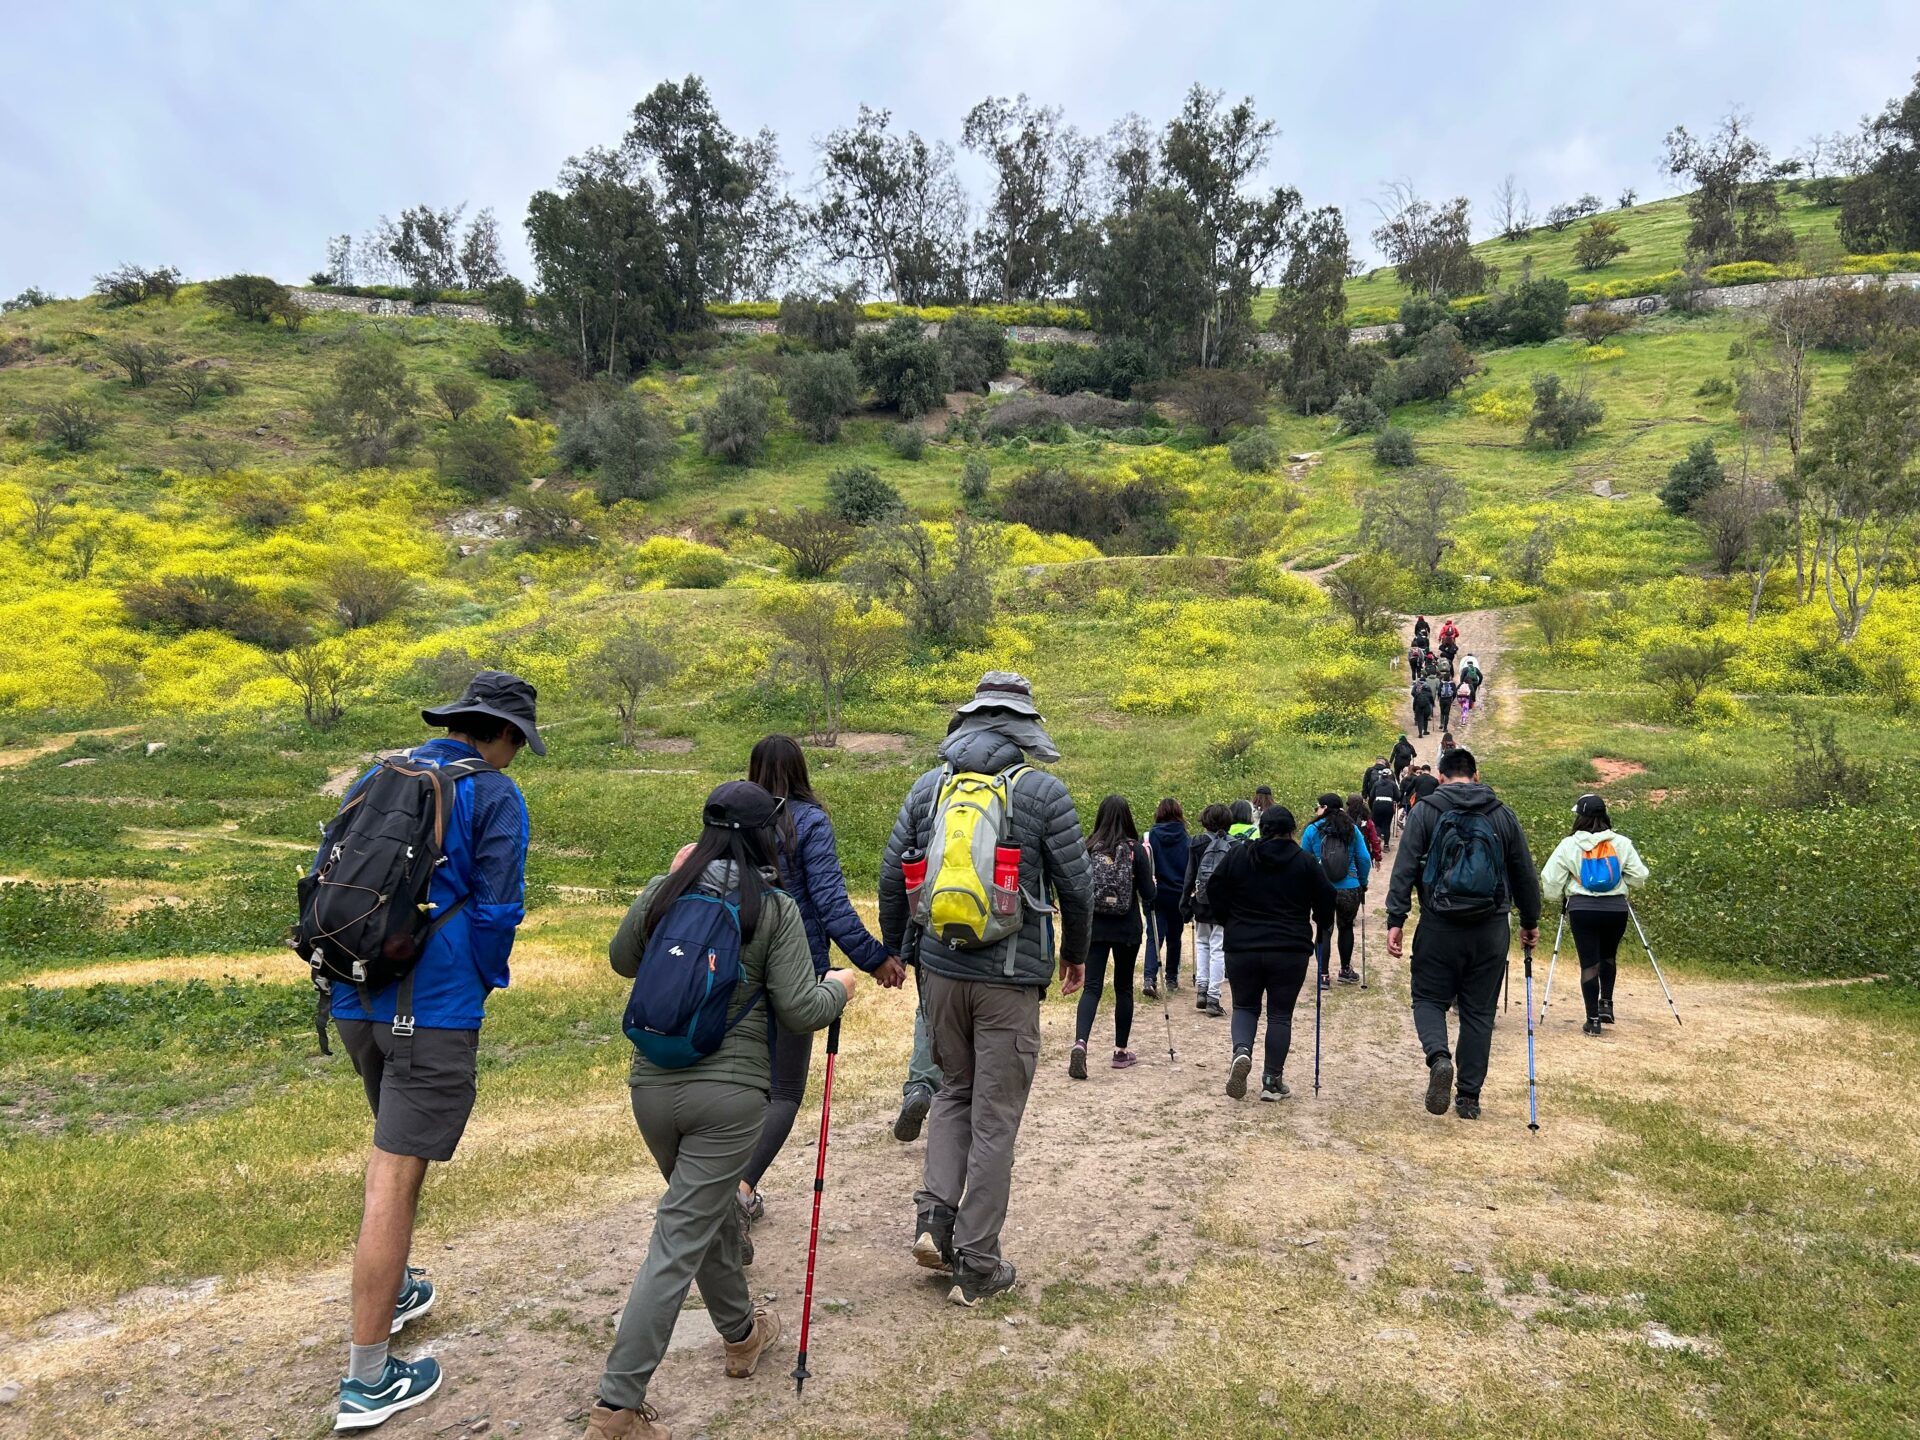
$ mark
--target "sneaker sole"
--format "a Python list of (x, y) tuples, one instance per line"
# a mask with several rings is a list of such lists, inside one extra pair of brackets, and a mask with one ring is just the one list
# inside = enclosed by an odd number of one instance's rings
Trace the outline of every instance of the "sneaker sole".
[(406, 1325), (428, 1314), (432, 1309), (437, 1297), (437, 1291), (429, 1294), (425, 1303), (403, 1314), (396, 1314), (391, 1324), (390, 1335), (398, 1335)]
[(985, 1301), (1000, 1295), (1011, 1293), (1017, 1284), (1017, 1280), (1003, 1289), (981, 1294), (969, 1299), (961, 1285), (955, 1284), (951, 1289), (948, 1296), (949, 1302), (965, 1308), (975, 1308)]
[(918, 1139), (931, 1107), (932, 1097), (916, 1097), (904, 1103), (893, 1128), (893, 1134), (897, 1141), (908, 1143)]
[(372, 1411), (337, 1414), (333, 1428), (336, 1432), (374, 1428), (401, 1412), (428, 1400), (437, 1392), (444, 1380), (444, 1372), (428, 1387), (419, 1393)]
[(1428, 1112), (1437, 1116), (1445, 1114), (1450, 1107), (1455, 1070), (1452, 1060), (1443, 1058), (1430, 1067), (1430, 1074), (1425, 1099), (1425, 1105)]
[(1078, 1080), (1084, 1080), (1088, 1078), (1085, 1054), (1083, 1050), (1076, 1049), (1070, 1056), (1068, 1071), (1070, 1078)]
[(1226, 1086), (1226, 1092), (1229, 1098), (1237, 1100), (1244, 1099), (1247, 1089), (1247, 1081), (1251, 1067), (1251, 1057), (1243, 1054), (1234, 1056)]
[(917, 1264), (931, 1270), (942, 1271), (951, 1270), (951, 1265), (943, 1255), (937, 1242), (930, 1232), (922, 1232), (912, 1247), (913, 1256)]

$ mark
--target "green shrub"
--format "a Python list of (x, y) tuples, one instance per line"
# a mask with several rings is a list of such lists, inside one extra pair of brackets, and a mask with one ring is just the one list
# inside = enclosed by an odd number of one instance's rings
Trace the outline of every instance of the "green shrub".
[(857, 463), (834, 470), (828, 477), (828, 510), (841, 520), (852, 525), (872, 524), (906, 508), (897, 489), (872, 466)]
[(1230, 461), (1236, 469), (1244, 473), (1267, 473), (1277, 468), (1281, 454), (1281, 448), (1272, 433), (1266, 428), (1248, 430), (1231, 441), (1228, 448)]
[(1368, 396), (1349, 392), (1336, 400), (1330, 412), (1336, 421), (1339, 434), (1356, 435), (1377, 431), (1389, 423), (1385, 411)]
[(934, 341), (927, 338), (921, 321), (902, 316), (889, 322), (883, 331), (860, 333), (854, 344), (854, 359), (862, 384), (873, 391), (880, 405), (897, 410), (903, 418), (913, 419), (939, 408), (952, 385), (944, 353)]
[(1669, 469), (1667, 481), (1658, 492), (1660, 500), (1669, 513), (1676, 516), (1686, 516), (1702, 498), (1725, 484), (1726, 478), (1724, 468), (1716, 455), (1711, 438), (1703, 438), (1692, 445), (1685, 456)]
[(1005, 372), (1008, 360), (1008, 344), (1002, 327), (989, 321), (962, 314), (942, 324), (938, 341), (955, 389), (985, 393), (991, 380)]
[(287, 286), (268, 276), (237, 274), (207, 283), (201, 293), (208, 304), (226, 310), (236, 318), (263, 324), (297, 306)]
[(251, 586), (224, 574), (202, 572), (141, 581), (122, 592), (121, 601), (134, 623), (152, 629), (181, 634), (199, 630), (218, 630), (240, 641), (273, 650), (288, 649), (304, 638), (306, 628), (301, 618), (286, 605), (263, 597)]
[(751, 466), (763, 455), (772, 424), (771, 410), (772, 392), (766, 381), (745, 371), (734, 371), (724, 380), (714, 401), (700, 415), (702, 453), (737, 466)]
[(969, 511), (978, 512), (985, 507), (989, 496), (990, 472), (989, 462), (984, 454), (976, 450), (967, 454), (959, 484), (960, 498)]
[(917, 422), (910, 421), (893, 427), (888, 436), (889, 447), (898, 458), (912, 462), (918, 462), (924, 457), (927, 441), (925, 432)]
[(829, 352), (795, 356), (788, 364), (781, 384), (789, 414), (811, 440), (825, 444), (838, 436), (844, 418), (858, 410), (860, 393), (859, 377), (851, 357), (844, 353)]
[[(778, 333), (784, 338), (808, 345), (822, 351), (840, 351), (852, 346), (862, 314), (850, 292), (842, 290), (829, 297), (815, 297), (795, 292), (783, 297), (774, 316), (738, 317), (743, 318), (777, 318)], [(709, 307), (711, 313), (737, 307)]]
[(1527, 443), (1538, 441), (1553, 449), (1569, 449), (1604, 418), (1604, 405), (1586, 392), (1584, 375), (1581, 386), (1575, 389), (1565, 388), (1559, 375), (1550, 372), (1536, 374), (1530, 379), (1535, 401), (1525, 436)]
[(727, 582), (730, 571), (727, 559), (718, 552), (703, 550), (686, 554), (671, 564), (666, 573), (666, 581), (670, 588), (691, 589), (719, 588)]
[(1376, 460), (1382, 464), (1395, 467), (1405, 467), (1413, 465), (1417, 461), (1412, 433), (1403, 427), (1390, 426), (1379, 432), (1373, 443), (1373, 452)]
[(432, 443), (440, 478), (473, 496), (487, 498), (500, 497), (528, 482), (527, 445), (514, 421), (502, 415), (490, 419), (462, 420), (448, 425)]
[(645, 501), (656, 498), (665, 490), (671, 462), (678, 451), (667, 416), (630, 387), (603, 381), (562, 409), (552, 454), (555, 463), (567, 468), (595, 471), (595, 494), (604, 506), (626, 499)]

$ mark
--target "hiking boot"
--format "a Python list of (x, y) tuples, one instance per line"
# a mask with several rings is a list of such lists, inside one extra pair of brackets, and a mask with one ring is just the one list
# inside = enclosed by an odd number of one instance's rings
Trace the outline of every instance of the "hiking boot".
[(750, 1224), (757, 1223), (765, 1217), (764, 1199), (758, 1190), (754, 1189), (745, 1197), (740, 1197), (736, 1189), (737, 1203), (745, 1220)]
[(764, 1307), (756, 1307), (750, 1331), (746, 1338), (738, 1342), (725, 1342), (725, 1373), (729, 1378), (744, 1379), (752, 1377), (762, 1352), (782, 1334), (782, 1325), (778, 1314)]
[(1226, 1082), (1226, 1095), (1235, 1101), (1244, 1099), (1247, 1089), (1247, 1082), (1251, 1069), (1251, 1056), (1249, 1052), (1242, 1050), (1234, 1053), (1230, 1066), (1229, 1076)]
[(893, 1128), (894, 1138), (903, 1143), (911, 1142), (919, 1137), (933, 1100), (933, 1090), (925, 1084), (914, 1083), (906, 1087), (903, 1100)]
[(1217, 996), (1210, 996), (1205, 1008), (1205, 1012), (1209, 1018), (1222, 1018), (1226, 1013)]
[(1323, 991), (1331, 989), (1331, 978), (1327, 969), (1321, 969), (1318, 973), (1318, 981), (1319, 989)]
[(1138, 1059), (1130, 1050), (1116, 1049), (1110, 1066), (1117, 1070), (1132, 1068), (1138, 1064)]
[(1159, 992), (1157, 986), (1152, 982), (1148, 982), (1143, 986), (1142, 997), (1146, 999), (1151, 1000), (1159, 998)]
[(1358, 973), (1350, 966), (1342, 966), (1337, 977), (1340, 984), (1357, 985), (1360, 979)]
[(954, 1268), (954, 1283), (948, 1297), (952, 1303), (970, 1308), (977, 1306), (984, 1300), (1010, 1291), (1015, 1287), (1016, 1271), (1012, 1264), (1003, 1260), (986, 1271), (967, 1264), (956, 1264)]
[(916, 1218), (915, 1239), (912, 1249), (915, 1262), (925, 1268), (940, 1270), (950, 1269), (953, 1263), (952, 1236), (957, 1213), (953, 1209), (943, 1206), (933, 1206), (920, 1210)]
[(743, 1267), (753, 1265), (755, 1261), (755, 1247), (751, 1234), (751, 1224), (743, 1207), (736, 1206), (733, 1221), (737, 1228), (737, 1236), (741, 1250), (741, 1263)]
[(1166, 991), (1170, 995), (1179, 993), (1181, 988), (1176, 978), (1170, 976), (1166, 982)]
[(1602, 1021), (1596, 1017), (1589, 1017), (1582, 1026), (1583, 1033), (1590, 1036), (1601, 1036), (1605, 1033)]
[(1478, 1120), (1481, 1114), (1480, 1105), (1477, 1097), (1468, 1097), (1463, 1095), (1458, 1097), (1455, 1106), (1457, 1116), (1463, 1120)]
[(1290, 1096), (1292, 1092), (1279, 1075), (1270, 1073), (1263, 1076), (1260, 1098), (1263, 1101), (1277, 1101)]
[(588, 1440), (671, 1440), (671, 1430), (657, 1421), (657, 1411), (644, 1403), (635, 1410), (611, 1409), (596, 1400), (589, 1413), (585, 1434)]
[(1612, 998), (1606, 998), (1599, 1002), (1598, 1020), (1602, 1025), (1615, 1024), (1615, 1016)]
[(340, 1383), (337, 1413), (333, 1428), (337, 1431), (365, 1429), (380, 1425), (393, 1416), (430, 1398), (440, 1386), (443, 1377), (438, 1363), (428, 1356), (412, 1362), (401, 1361), (390, 1356), (379, 1380), (368, 1384), (345, 1377)]
[(1455, 1074), (1454, 1066), (1450, 1057), (1443, 1055), (1430, 1062), (1429, 1079), (1424, 1100), (1428, 1112), (1436, 1116), (1445, 1114), (1450, 1100)]
[(424, 1278), (424, 1271), (410, 1266), (406, 1270), (406, 1278), (396, 1304), (389, 1334), (398, 1334), (406, 1324), (427, 1314), (432, 1308), (436, 1295), (433, 1285)]
[(1086, 1042), (1076, 1042), (1070, 1052), (1068, 1071), (1071, 1078), (1078, 1080), (1086, 1080), (1087, 1074)]
[(1207, 1011), (1209, 1004), (1208, 995), (1203, 989), (1197, 993), (1196, 1002), (1196, 1011), (1203, 1012)]

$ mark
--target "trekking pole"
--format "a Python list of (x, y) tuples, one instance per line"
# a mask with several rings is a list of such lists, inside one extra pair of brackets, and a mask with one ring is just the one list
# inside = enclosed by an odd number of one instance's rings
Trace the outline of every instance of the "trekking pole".
[(1316, 999), (1315, 1012), (1315, 1046), (1313, 1087), (1315, 1096), (1319, 1094), (1321, 1086), (1321, 1046), (1322, 976), (1316, 954), (1313, 981)]
[(816, 1172), (797, 1362), (792, 1374), (796, 1385), (796, 1399), (802, 1394), (805, 1381), (811, 1377), (807, 1362), (817, 1246), (827, 1156), (832, 1082), (840, 1035), (840, 1021), (837, 1017), (829, 1026), (826, 1045), (826, 1065), (823, 1083), (822, 1112), (816, 1161)]
[(1540, 1023), (1544, 1025), (1545, 1016), (1550, 1005), (1552, 984), (1557, 963), (1557, 956), (1566, 922), (1565, 899), (1563, 894), (1561, 912), (1552, 949), (1540, 1017)]
[(1529, 1131), (1537, 1133), (1539, 1129), (1537, 1103), (1537, 1079), (1535, 1059), (1535, 1032), (1532, 1005), (1532, 978), (1533, 948), (1529, 945), (1523, 947), (1524, 984), (1527, 1025), (1527, 1043), (1529, 1086)]
[(1503, 1009), (1510, 1010), (1510, 956), (1503, 965)]
[(1367, 943), (1366, 920), (1367, 906), (1365, 896), (1363, 891), (1360, 919), (1361, 926), (1360, 965), (1360, 988), (1364, 991), (1367, 987)]
[(1672, 993), (1652, 952), (1643, 928), (1629, 900), (1628, 910), (1656, 976), (1662, 987), (1677, 1024), (1682, 1024)]
[[(1165, 956), (1160, 955), (1162, 962), (1159, 989), (1167, 1035), (1170, 1067), (1174, 1062), (1175, 1052), (1172, 1035), (1168, 991), (1170, 976), (1166, 973)], [(1144, 907), (1146, 911), (1146, 924), (1150, 952), (1159, 955), (1159, 939), (1155, 916), (1150, 907)]]

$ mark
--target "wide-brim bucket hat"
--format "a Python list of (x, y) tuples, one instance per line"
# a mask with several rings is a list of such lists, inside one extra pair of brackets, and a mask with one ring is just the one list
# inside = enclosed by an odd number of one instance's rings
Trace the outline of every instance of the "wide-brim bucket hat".
[(1043, 718), (1033, 702), (1030, 682), (1024, 676), (1014, 672), (991, 671), (983, 675), (972, 698), (956, 708), (956, 715), (966, 715), (991, 710), (999, 710), (1039, 720)]
[(518, 728), (535, 755), (544, 756), (547, 752), (536, 725), (536, 687), (510, 672), (480, 671), (472, 678), (459, 700), (442, 707), (425, 709), (421, 712), (423, 720), (430, 725), (456, 727), (459, 716), (483, 715), (507, 721)]

